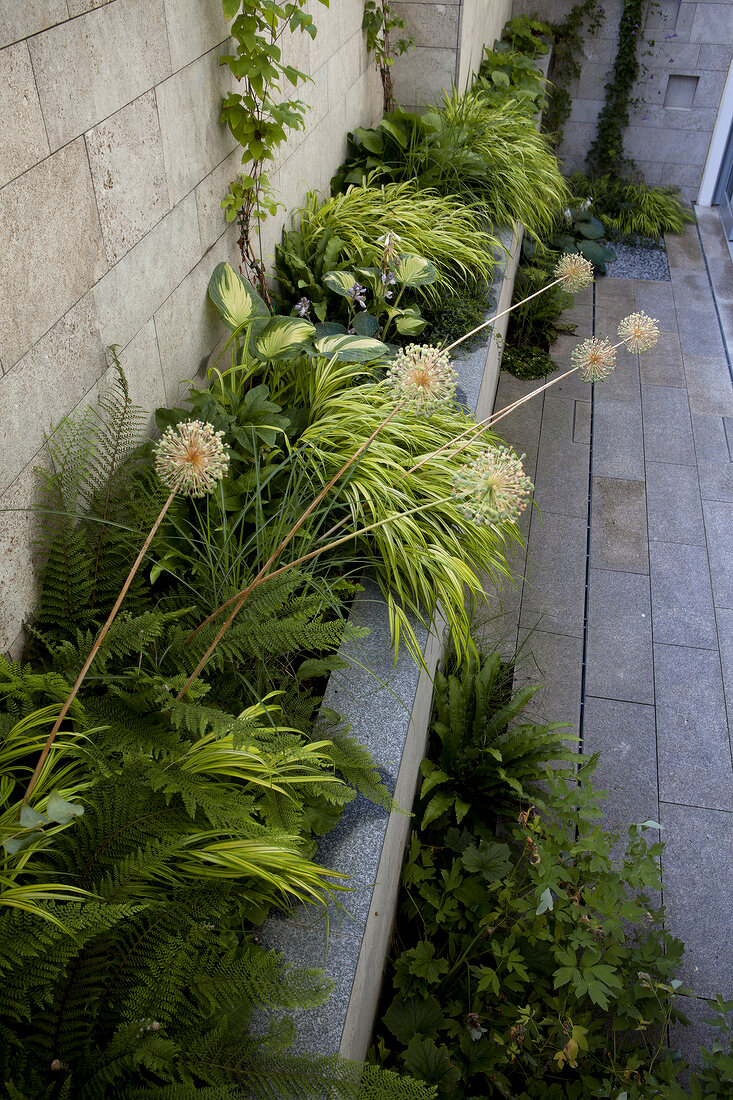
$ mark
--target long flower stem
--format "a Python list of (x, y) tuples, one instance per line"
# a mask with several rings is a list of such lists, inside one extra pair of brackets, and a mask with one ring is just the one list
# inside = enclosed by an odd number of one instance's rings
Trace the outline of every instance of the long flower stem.
[(519, 302), (513, 304), (464, 335), (444, 349), (445, 352), (449, 352), (453, 349), (472, 336), (493, 324), (508, 313), (545, 292), (555, 286), (565, 281), (565, 276), (554, 280)]
[[(393, 516), (386, 517), (367, 526), (351, 532), (321, 547), (317, 548), (282, 566), (267, 573), (262, 570), (244, 590), (231, 599), (209, 618), (207, 622), (227, 606), (236, 601), (230, 614), (197, 666), (176, 698), (180, 700), (198, 676), (221, 639), (254, 589), (263, 583), (296, 567), (353, 539), (360, 537), (397, 519), (402, 519), (430, 508), (451, 501), (454, 497), (450, 496), (427, 502)], [(206, 624), (202, 623), (196, 630), (200, 630)]]
[(115, 618), (137, 571), (149, 547), (178, 490), (177, 485), (172, 490), (150, 531), (123, 585), (111, 611), (84, 663), (47, 739), (22, 800), (23, 803), (27, 803), (40, 774), (53, 742), (105, 637)]
[(378, 435), (406, 404), (401, 401), (391, 412), (323, 488), (278, 545), (255, 578), (244, 590), (228, 600), (208, 616), (188, 637), (185, 641), (190, 642), (197, 634), (214, 620), (228, 607), (235, 603), (234, 610), (205, 654), (196, 670), (177, 697), (180, 698), (200, 672), (231, 622), (255, 586), (269, 574), (270, 568), (304, 524), (308, 517), (338, 481), (366, 450)]

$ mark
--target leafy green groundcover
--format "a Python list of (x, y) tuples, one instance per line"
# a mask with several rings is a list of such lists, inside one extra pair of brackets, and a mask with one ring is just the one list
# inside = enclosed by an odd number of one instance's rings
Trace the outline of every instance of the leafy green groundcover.
[[(496, 654), (482, 667), (440, 680), (431, 756), (422, 768), (425, 779), (415, 814), (421, 828), (413, 832), (403, 876), (397, 931), (381, 1019), (370, 1056), (381, 1065), (405, 1068), (414, 1076), (437, 1087), (439, 1096), (533, 1100), (668, 1100), (733, 1096), (733, 1060), (729, 1041), (703, 1053), (704, 1068), (690, 1078), (688, 1091), (679, 1078), (688, 1067), (665, 1046), (668, 1022), (683, 1018), (674, 999), (682, 984), (674, 977), (684, 946), (665, 932), (654, 898), (660, 887), (659, 859), (664, 845), (647, 839), (659, 828), (653, 821), (632, 826), (619, 856), (620, 835), (601, 824), (602, 796), (591, 785), (596, 759), (583, 760), (579, 768), (539, 768), (559, 733), (540, 727), (514, 726), (526, 696), (507, 701)], [(722, 1032), (733, 1005), (719, 999), (714, 1007)], [(527, 784), (542, 777), (541, 789)]]

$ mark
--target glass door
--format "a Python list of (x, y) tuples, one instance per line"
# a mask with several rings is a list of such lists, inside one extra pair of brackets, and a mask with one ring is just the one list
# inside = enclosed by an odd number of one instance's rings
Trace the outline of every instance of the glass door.
[(733, 240), (733, 130), (728, 138), (728, 142), (723, 160), (720, 174), (713, 199), (713, 204), (719, 205), (720, 213), (726, 235), (729, 240)]

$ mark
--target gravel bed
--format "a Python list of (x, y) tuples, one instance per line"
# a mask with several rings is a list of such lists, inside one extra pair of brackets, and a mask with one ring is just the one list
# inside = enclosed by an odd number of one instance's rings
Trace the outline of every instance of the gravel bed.
[(651, 246), (640, 243), (635, 245), (609, 242), (602, 242), (613, 248), (617, 256), (617, 261), (607, 263), (607, 277), (614, 278), (633, 278), (660, 281), (670, 281), (670, 275), (665, 246)]

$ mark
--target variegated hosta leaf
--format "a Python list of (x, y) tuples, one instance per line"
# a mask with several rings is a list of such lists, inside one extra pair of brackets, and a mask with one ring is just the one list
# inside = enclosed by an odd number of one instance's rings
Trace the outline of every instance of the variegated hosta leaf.
[(416, 335), (423, 331), (427, 323), (426, 319), (422, 317), (419, 311), (413, 308), (410, 308), (403, 311), (401, 315), (396, 318), (396, 328), (399, 333), (403, 335)]
[(332, 335), (315, 340), (315, 346), (318, 353), (329, 358), (335, 357), (339, 360), (353, 362), (365, 362), (374, 360), (388, 353), (389, 349), (385, 344), (378, 340), (369, 337), (347, 335), (343, 336)]
[(416, 287), (431, 284), (437, 280), (437, 272), (432, 263), (423, 257), (413, 254), (400, 254), (399, 258), (400, 262), (395, 271), (395, 276), (398, 283), (410, 287)]
[(346, 271), (329, 271), (323, 277), (323, 283), (330, 289), (341, 296), (346, 297), (351, 297), (350, 293), (357, 280), (353, 273)]
[(217, 265), (210, 278), (208, 286), (208, 295), (218, 308), (223, 322), (231, 331), (235, 331), (256, 317), (270, 316), (268, 308), (250, 284), (227, 263), (223, 262)]
[(302, 345), (315, 334), (315, 326), (306, 320), (294, 317), (274, 316), (265, 326), (256, 338), (255, 345), (256, 355), (265, 360), (274, 360), (284, 358), (303, 351)]

